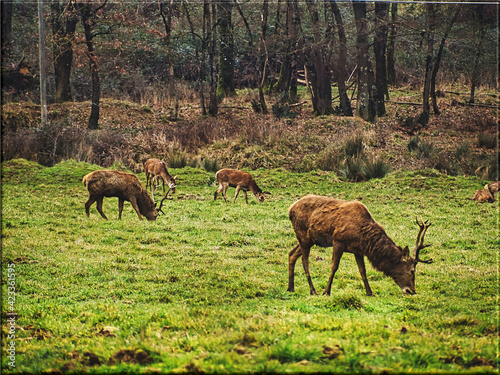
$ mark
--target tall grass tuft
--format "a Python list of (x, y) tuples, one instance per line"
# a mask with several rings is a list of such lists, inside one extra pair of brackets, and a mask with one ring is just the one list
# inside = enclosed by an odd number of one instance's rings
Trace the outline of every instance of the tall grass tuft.
[(408, 143), (407, 147), (410, 152), (415, 151), (418, 149), (420, 143), (420, 139), (419, 136), (413, 136)]
[(348, 157), (356, 157), (362, 154), (364, 146), (364, 138), (363, 134), (359, 133), (357, 134), (351, 138), (347, 139), (343, 144), (341, 149), (344, 154)]
[(498, 143), (497, 134), (493, 134), (485, 132), (483, 133), (479, 133), (477, 137), (477, 143), (478, 147), (482, 148), (493, 149), (497, 148)]
[(386, 176), (390, 172), (391, 168), (390, 164), (386, 163), (382, 157), (376, 157), (370, 160), (366, 160), (363, 167), (363, 173), (366, 179), (378, 178), (382, 178)]
[(410, 139), (407, 146), (408, 150), (411, 152), (415, 151), (419, 158), (426, 158), (430, 157), (435, 154), (435, 147), (434, 143), (430, 140), (421, 140), (418, 135)]
[(188, 165), (188, 157), (186, 153), (184, 151), (174, 150), (168, 155), (168, 166), (172, 168), (182, 168)]
[(354, 182), (358, 182), (363, 181), (367, 178), (364, 174), (364, 161), (362, 156), (359, 155), (354, 157), (349, 157), (344, 160), (343, 165), (340, 171), (340, 175), (344, 177), (345, 179)]
[(335, 171), (339, 169), (341, 165), (340, 153), (336, 148), (328, 147), (319, 154), (316, 163), (316, 167), (322, 170), (327, 171)]
[(458, 160), (461, 160), (465, 158), (469, 158), (470, 156), (470, 142), (466, 141), (458, 145), (454, 153), (454, 157)]
[(201, 167), (207, 171), (212, 172), (216, 172), (220, 169), (219, 166), (217, 159), (205, 158), (204, 158), (201, 163)]

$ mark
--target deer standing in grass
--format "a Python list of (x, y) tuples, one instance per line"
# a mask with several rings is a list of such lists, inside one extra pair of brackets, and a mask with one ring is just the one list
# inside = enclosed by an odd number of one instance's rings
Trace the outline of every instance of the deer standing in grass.
[(163, 192), (165, 194), (165, 182), (167, 182), (169, 189), (164, 197), (168, 196), (169, 192), (175, 193), (176, 183), (177, 176), (173, 177), (169, 174), (166, 163), (158, 159), (151, 158), (147, 160), (144, 164), (145, 173), (147, 181), (146, 182), (146, 189), (149, 184), (152, 197), (154, 201), (154, 191), (156, 187), (159, 187), (159, 183), (155, 188), (155, 183), (160, 179), (162, 180)]
[(142, 214), (149, 220), (155, 220), (161, 210), (162, 205), (165, 198), (160, 202), (160, 206), (157, 210), (156, 204), (150, 197), (138, 178), (134, 174), (111, 170), (99, 170), (90, 173), (83, 177), (82, 183), (89, 190), (89, 198), (85, 205), (86, 216), (90, 217), (90, 206), (97, 201), (97, 209), (103, 218), (108, 220), (102, 209), (103, 197), (118, 197), (119, 201), (119, 218), (120, 220), (123, 209), (124, 201), (129, 201), (135, 210), (140, 220), (142, 220)]
[(345, 201), (323, 196), (309, 195), (291, 205), (289, 209), (289, 216), (299, 244), (289, 254), (289, 279), (288, 292), (294, 292), (294, 269), (297, 259), (302, 256), (302, 262), (309, 285), (311, 295), (317, 294), (312, 282), (309, 271), (309, 254), (312, 246), (333, 247), (331, 271), (324, 294), (330, 295), (333, 277), (338, 268), (341, 257), (344, 252), (353, 253), (366, 290), (367, 295), (371, 296), (372, 292), (367, 279), (364, 260), (365, 256), (369, 259), (374, 268), (393, 278), (403, 293), (415, 294), (415, 267), (418, 262), (431, 263), (432, 259), (422, 261), (419, 257), (419, 251), (428, 246), (423, 244), (425, 234), (431, 223), (416, 220), (420, 228), (414, 250), (414, 258), (410, 256), (408, 247), (402, 248), (396, 245), (387, 235), (384, 230), (372, 217), (368, 210), (362, 203), (355, 201)]
[(248, 205), (247, 191), (251, 191), (261, 204), (265, 198), (264, 194), (267, 193), (262, 191), (257, 185), (250, 174), (250, 173), (233, 169), (221, 169), (216, 174), (216, 179), (219, 184), (218, 190), (214, 193), (214, 200), (216, 200), (219, 193), (222, 192), (223, 198), (227, 203), (226, 191), (228, 187), (236, 187), (236, 192), (233, 202), (234, 204), (241, 189), (244, 193), (246, 202)]

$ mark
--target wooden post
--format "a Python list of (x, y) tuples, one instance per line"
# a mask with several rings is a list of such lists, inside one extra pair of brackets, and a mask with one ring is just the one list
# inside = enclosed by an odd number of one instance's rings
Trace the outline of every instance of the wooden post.
[(45, 34), (44, 17), (43, 10), (44, 0), (38, 0), (38, 6), (39, 28), (39, 58), (40, 80), (40, 88), (41, 110), (41, 124), (42, 126), (46, 124), (48, 119), (47, 110), (47, 105), (46, 74), (46, 68), (45, 45)]

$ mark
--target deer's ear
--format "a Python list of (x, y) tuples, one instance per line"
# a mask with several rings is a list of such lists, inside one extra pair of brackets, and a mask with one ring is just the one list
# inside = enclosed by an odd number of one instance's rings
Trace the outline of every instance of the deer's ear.
[(409, 256), (409, 250), (408, 246), (404, 246), (406, 247), (402, 250), (402, 254), (403, 258), (408, 258)]

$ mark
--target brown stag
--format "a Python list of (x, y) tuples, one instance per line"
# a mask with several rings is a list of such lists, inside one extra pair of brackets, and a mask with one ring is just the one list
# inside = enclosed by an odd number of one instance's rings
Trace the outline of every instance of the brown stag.
[(384, 230), (372, 217), (368, 210), (362, 203), (355, 201), (345, 201), (323, 196), (309, 195), (291, 205), (289, 209), (289, 216), (299, 244), (289, 254), (289, 281), (288, 292), (294, 292), (294, 270), (297, 259), (301, 256), (304, 269), (309, 285), (311, 295), (317, 294), (312, 282), (309, 271), (309, 254), (312, 246), (333, 247), (332, 263), (330, 276), (324, 294), (330, 295), (333, 277), (338, 268), (341, 257), (344, 252), (353, 253), (368, 296), (373, 294), (367, 280), (364, 259), (365, 255), (370, 261), (374, 268), (393, 278), (403, 293), (415, 294), (415, 267), (418, 262), (431, 263), (432, 259), (422, 261), (419, 257), (420, 250), (430, 245), (423, 245), (425, 233), (432, 223), (416, 221), (420, 228), (414, 250), (414, 258), (410, 256), (408, 247), (402, 248), (396, 245), (387, 235)]
[(169, 192), (175, 193), (176, 184), (177, 176), (173, 177), (169, 174), (166, 163), (158, 159), (150, 158), (144, 164), (145, 173), (146, 177), (146, 189), (148, 185), (149, 185), (152, 196), (154, 200), (154, 189), (160, 185), (155, 186), (155, 182), (161, 179), (163, 188), (163, 193), (165, 193), (165, 182), (167, 182), (169, 189), (164, 197), (168, 196)]
[(160, 202), (160, 207), (156, 209), (156, 205), (150, 197), (138, 178), (134, 174), (111, 170), (99, 170), (90, 173), (83, 177), (82, 183), (89, 190), (89, 198), (85, 205), (86, 216), (90, 217), (90, 206), (97, 201), (97, 209), (103, 218), (108, 220), (102, 209), (103, 197), (118, 197), (119, 201), (119, 218), (120, 220), (123, 209), (124, 201), (129, 201), (135, 210), (140, 220), (142, 220), (142, 214), (149, 220), (155, 220), (161, 210), (162, 205), (165, 198)]
[(257, 185), (250, 174), (251, 173), (233, 169), (221, 169), (216, 174), (216, 179), (219, 184), (218, 190), (214, 193), (214, 200), (216, 200), (219, 193), (222, 192), (224, 200), (227, 202), (226, 191), (228, 187), (235, 187), (236, 191), (233, 203), (234, 203), (241, 189), (244, 193), (246, 202), (248, 205), (247, 191), (251, 191), (255, 196), (259, 202), (263, 202), (265, 198), (264, 194), (270, 194), (267, 192), (263, 192)]

